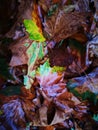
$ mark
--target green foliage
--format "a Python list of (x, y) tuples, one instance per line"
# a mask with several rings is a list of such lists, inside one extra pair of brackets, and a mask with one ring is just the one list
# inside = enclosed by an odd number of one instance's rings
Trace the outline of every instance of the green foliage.
[(55, 66), (52, 68), (52, 72), (61, 72), (65, 71), (66, 68), (65, 67)]
[(49, 60), (47, 60), (42, 66), (41, 64), (37, 71), (38, 74), (42, 75), (46, 75), (50, 72), (54, 73), (57, 72), (63, 72), (65, 69), (66, 68), (57, 66), (51, 67), (50, 66)]
[(77, 97), (81, 98), (83, 100), (87, 100), (92, 101), (95, 105), (97, 103), (98, 99), (97, 95), (89, 91), (85, 91), (84, 93), (80, 93), (76, 90), (74, 89), (76, 88), (70, 88), (70, 92), (71, 92)]
[(94, 120), (98, 122), (98, 114), (94, 114), (93, 117)]
[(33, 20), (24, 20), (24, 24), (26, 28), (26, 30), (29, 34), (30, 35), (30, 39), (33, 40), (43, 42), (45, 41), (45, 39), (41, 32), (40, 33), (40, 29), (39, 28)]
[(40, 65), (39, 69), (38, 67), (37, 73), (41, 75), (47, 75), (47, 73), (49, 73), (51, 69), (50, 65), (48, 60), (42, 65)]

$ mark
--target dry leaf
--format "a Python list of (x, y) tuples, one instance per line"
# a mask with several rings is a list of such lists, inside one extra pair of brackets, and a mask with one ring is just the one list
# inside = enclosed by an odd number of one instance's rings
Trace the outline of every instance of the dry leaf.
[(28, 58), (26, 54), (26, 51), (31, 42), (30, 41), (27, 37), (24, 37), (19, 40), (16, 40), (15, 43), (11, 44), (9, 48), (12, 52), (12, 57), (9, 65), (12, 67), (17, 66), (18, 66), (22, 65), (27, 64)]
[[(57, 42), (58, 42), (73, 35), (81, 30), (82, 24), (85, 23), (86, 19), (86, 17), (83, 13), (75, 12), (77, 11), (71, 12), (66, 13), (64, 10), (58, 10), (60, 11), (56, 11), (56, 13), (50, 17), (48, 18), (46, 18), (44, 25), (44, 30), (49, 36), (49, 38), (47, 39), (51, 40), (51, 39)], [(82, 32), (83, 34), (83, 30), (82, 28)]]
[(32, 94), (30, 90), (25, 88), (26, 87), (22, 87), (21, 90), (21, 94), (24, 98), (25, 96), (25, 99), (27, 99), (31, 100), (35, 98), (35, 91), (33, 89)]
[(59, 44), (60, 45), (56, 44), (55, 47), (51, 50), (53, 51), (49, 50), (49, 59), (51, 66), (59, 66), (66, 67), (66, 70), (64, 74), (65, 74), (65, 78), (77, 76), (78, 75), (85, 71), (87, 69), (85, 56), (86, 55), (85, 52), (86, 54), (85, 50), (85, 46), (82, 46), (84, 45), (72, 39), (70, 39), (70, 40), (66, 42), (67, 41), (63, 41), (61, 45)]
[(48, 126), (46, 127), (40, 127), (39, 130), (54, 130), (56, 128), (52, 126)]
[(76, 91), (77, 91), (81, 94), (86, 92), (87, 91), (91, 91), (93, 93), (98, 94), (98, 86), (97, 88), (98, 84), (98, 73), (97, 75), (98, 71), (98, 68), (94, 69), (91, 73), (87, 74), (86, 75), (86, 72), (84, 76), (74, 78), (69, 81), (71, 81), (71, 85), (72, 87), (74, 83), (75, 87), (74, 85)]
[(1, 110), (3, 110), (5, 119), (5, 123), (11, 127), (13, 129), (21, 128), (25, 128), (26, 126), (25, 114), (22, 108), (22, 107), (21, 103), (19, 99), (15, 99), (17, 100), (12, 100), (5, 104), (1, 107)]
[(24, 100), (21, 101), (22, 107), (25, 113), (26, 118), (29, 122), (33, 122), (35, 114), (36, 114), (35, 111), (35, 106), (32, 102), (32, 101), (24, 99)]

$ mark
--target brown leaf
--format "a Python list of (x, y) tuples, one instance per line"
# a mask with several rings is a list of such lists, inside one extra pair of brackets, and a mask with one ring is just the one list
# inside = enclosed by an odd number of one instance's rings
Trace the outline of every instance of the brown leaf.
[(98, 68), (95, 69), (91, 72), (88, 74), (84, 73), (86, 74), (83, 76), (74, 78), (70, 80), (72, 82), (71, 86), (72, 85), (75, 83), (76, 84), (75, 88), (76, 86), (75, 90), (79, 92), (81, 94), (87, 91), (91, 91), (93, 93), (97, 94), (98, 92), (98, 86), (97, 88), (98, 84), (98, 73), (97, 75), (98, 71)]
[[(68, 103), (71, 101), (65, 102), (67, 101), (58, 100), (54, 100), (55, 104), (58, 109), (66, 114), (70, 114), (69, 115), (73, 112), (73, 107), (72, 109)], [(71, 106), (74, 106), (73, 102), (72, 104), (71, 102)]]
[(27, 36), (25, 37), (24, 37), (20, 39), (15, 41), (15, 43), (11, 44), (9, 48), (12, 52), (12, 57), (9, 65), (13, 67), (16, 66), (27, 64), (28, 58), (26, 54), (26, 51), (31, 42), (30, 41)]
[(11, 96), (5, 96), (1, 94), (0, 95), (0, 106), (2, 103), (2, 105), (7, 103), (12, 100), (15, 100), (19, 97), (17, 95)]
[(28, 121), (33, 122), (35, 114), (35, 106), (32, 102), (32, 101), (24, 99), (24, 100), (21, 101), (22, 105), (26, 118)]
[(39, 130), (52, 130), (56, 129), (52, 126), (49, 126), (45, 127), (40, 127)]
[(73, 95), (73, 94), (67, 91), (62, 92), (60, 95), (59, 94), (57, 98), (59, 99), (57, 100), (71, 100), (71, 99)]
[(49, 61), (51, 66), (59, 66), (66, 67), (66, 70), (64, 74), (65, 74), (65, 78), (67, 78), (79, 75), (87, 69), (87, 67), (85, 61), (86, 60), (85, 56), (86, 54), (84, 45), (80, 43), (73, 39), (69, 39), (67, 42), (65, 39), (61, 45), (56, 44), (54, 48), (51, 50), (53, 51), (49, 50)]
[[(44, 24), (44, 28), (45, 32), (49, 35), (49, 40), (51, 40), (51, 39), (57, 42), (58, 42), (73, 35), (81, 30), (80, 28), (82, 27), (82, 22), (85, 22), (85, 15), (83, 13), (75, 12), (77, 11), (71, 12), (66, 13), (64, 10), (57, 10), (55, 14), (48, 18), (46, 18), (46, 22)], [(83, 28), (82, 31), (83, 33)]]
[(48, 125), (47, 120), (47, 112), (48, 108), (46, 106), (42, 106), (39, 110), (40, 120), (41, 126), (45, 126)]
[[(26, 19), (32, 19), (32, 5), (33, 1), (28, 0), (28, 1), (23, 0), (15, 3), (17, 3), (17, 11), (15, 7), (16, 12), (15, 15), (15, 20), (14, 24), (10, 30), (9, 29), (6, 35), (6, 37), (18, 39), (24, 36), (24, 32), (23, 27), (19, 30), (21, 23), (23, 23), (23, 20)], [(17, 34), (18, 31), (20, 33), (20, 37), (19, 34), (17, 37), (18, 32)], [(12, 17), (12, 14), (11, 15)]]
[(27, 99), (31, 100), (35, 98), (35, 93), (34, 91), (32, 94), (30, 90), (25, 88), (26, 87), (22, 87), (21, 90), (21, 94), (24, 98), (25, 96), (25, 99)]
[(88, 39), (87, 38), (85, 34), (80, 32), (81, 33), (77, 33), (71, 36), (71, 38), (75, 39), (80, 42), (82, 43), (86, 43)]
[(33, 20), (39, 28), (39, 32), (42, 34), (42, 27), (41, 20), (39, 16), (40, 16), (38, 8), (39, 8), (36, 2), (34, 0), (33, 5), (32, 18)]

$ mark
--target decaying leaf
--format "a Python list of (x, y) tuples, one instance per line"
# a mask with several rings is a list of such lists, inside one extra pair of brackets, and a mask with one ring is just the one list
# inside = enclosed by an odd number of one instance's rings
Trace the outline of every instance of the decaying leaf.
[[(97, 107), (98, 101), (98, 79), (97, 68), (87, 75), (85, 69), (89, 69), (86, 63), (86, 49), (87, 36), (90, 35), (89, 32), (92, 20), (87, 20), (93, 17), (91, 13), (89, 18), (88, 11), (89, 7), (88, 5), (89, 1), (80, 0), (76, 1), (68, 0), (58, 0), (48, 1), (44, 0), (34, 1), (30, 3), (30, 1), (26, 2), (23, 0), (23, 5), (26, 5), (26, 10), (21, 10), (23, 13), (22, 17), (20, 19), (24, 20), (25, 30), (23, 24), (21, 24), (24, 34), (29, 35), (19, 39), (18, 34), (14, 32), (16, 35), (12, 38), (16, 41), (10, 45), (9, 49), (10, 49), (12, 53), (12, 57), (11, 61), (9, 65), (16, 70), (15, 72), (17, 81), (18, 73), (22, 79), (24, 75), (24, 83), (25, 87), (22, 86), (20, 95), (8, 97), (0, 95), (0, 129), (5, 129), (22, 130), (33, 129), (32, 125), (33, 126), (43, 127), (40, 129), (53, 130), (57, 128), (69, 129), (73, 130), (74, 128), (78, 130), (85, 129), (84, 125), (89, 129), (93, 128), (91, 125), (98, 121), (98, 113)], [(97, 48), (93, 49), (95, 55), (97, 60)], [(98, 125), (97, 124), (94, 128), (96, 129)], [(2, 76), (0, 73), (0, 81)], [(44, 35), (42, 34), (44, 29)], [(23, 75), (19, 74), (23, 72)], [(80, 77), (74, 77), (78, 75)], [(92, 123), (90, 125), (90, 119)], [(24, 12), (26, 12), (25, 17)], [(28, 34), (25, 32), (27, 30)], [(1, 80), (0, 85), (2, 85)], [(28, 7), (29, 4), (30, 10)], [(91, 104), (95, 104), (94, 106)], [(28, 3), (28, 5), (25, 4)], [(89, 24), (89, 26), (86, 25)], [(94, 100), (94, 102), (91, 101)]]
[[(74, 95), (67, 90), (66, 85), (63, 81), (63, 74), (62, 72), (60, 76), (58, 72), (52, 72), (52, 68), (50, 67), (48, 62), (45, 63), (39, 67), (36, 77), (40, 86), (39, 90), (40, 96), (41, 94), (43, 98), (43, 102), (42, 105), (39, 109), (40, 124), (37, 123), (36, 125), (40, 125), (44, 126), (51, 125), (56, 125), (61, 123), (64, 127), (64, 123), (63, 125), (62, 122), (65, 123), (66, 121), (67, 118), (68, 120), (71, 116), (72, 113), (76, 117), (83, 117), (81, 116), (87, 112), (87, 109), (86, 104), (81, 104), (81, 102), (78, 98), (74, 97)], [(68, 124), (66, 124), (66, 126), (68, 125), (68, 128), (73, 127)], [(79, 116), (78, 114), (79, 111), (82, 114)], [(49, 116), (49, 113), (53, 113), (51, 114)], [(50, 105), (52, 105), (52, 109), (51, 107)]]
[(0, 120), (2, 117), (3, 121), (3, 124), (5, 127), (17, 130), (17, 129), (21, 130), (19, 129), (25, 129), (26, 127), (26, 123), (28, 119), (28, 123), (29, 122), (33, 121), (33, 118), (35, 114), (35, 107), (33, 103), (29, 100), (28, 99), (24, 99), (25, 95), (24, 94), (24, 98), (23, 96), (20, 97), (16, 96), (18, 97), (11, 96), (13, 97), (8, 97), (8, 99), (4, 98), (6, 97), (0, 97), (4, 99), (3, 104), (1, 108), (2, 112), (3, 111), (2, 115), (0, 115)]
[(84, 76), (79, 77), (75, 78), (73, 78), (71, 82), (71, 79), (68, 86), (71, 88), (75, 88), (76, 86), (76, 89), (80, 92), (78, 93), (83, 93), (87, 91), (91, 91), (93, 93), (97, 94), (98, 92), (97, 87), (98, 85), (97, 84), (98, 80), (97, 82), (98, 73), (97, 75), (98, 68), (96, 68), (96, 69), (91, 72), (92, 73), (87, 74)]
[(58, 42), (73, 35), (81, 30), (81, 27), (83, 27), (83, 22), (84, 24), (86, 20), (86, 16), (82, 13), (76, 12), (77, 11), (72, 12), (68, 12), (66, 13), (64, 9), (62, 10), (60, 10), (56, 11), (56, 13), (50, 17), (48, 18), (46, 18), (44, 25), (44, 29), (47, 34), (49, 35), (48, 39), (51, 40), (51, 39), (57, 42)]
[(25, 128), (26, 121), (25, 118), (25, 114), (22, 108), (22, 107), (21, 103), (19, 99), (15, 99), (17, 100), (13, 100), (7, 103), (2, 106), (2, 109), (4, 113), (5, 123), (13, 129), (15, 129), (15, 130), (19, 128), (20, 129), (21, 128)]
[(59, 43), (59, 46), (57, 43), (55, 46), (52, 50), (52, 52), (50, 49), (49, 54), (49, 61), (51, 66), (59, 66), (66, 67), (65, 73), (63, 74), (65, 74), (65, 78), (69, 77), (73, 77), (73, 75), (76, 76), (74, 75), (78, 76), (77, 75), (82, 73), (83, 72), (87, 69), (85, 56), (86, 50), (85, 46), (79, 42), (73, 39), (69, 39), (69, 40), (66, 41), (66, 40)]
[(98, 87), (97, 82), (98, 82), (97, 79), (98, 75), (97, 73), (98, 69), (96, 67), (96, 69), (91, 72), (92, 73), (87, 74), (84, 76), (74, 78), (70, 80), (69, 80), (67, 85), (71, 92), (75, 94), (74, 95), (82, 99), (83, 100), (88, 100), (94, 103), (95, 105), (98, 101), (98, 92), (97, 85)]
[(34, 78), (35, 78), (36, 74), (36, 69), (35, 64), (36, 66), (37, 61), (43, 58), (44, 58), (45, 54), (45, 48), (44, 47), (45, 43), (43, 42), (34, 42), (30, 45), (32, 46), (29, 46), (26, 52), (28, 59), (28, 63), (27, 61), (28, 67), (27, 75), (24, 77), (24, 83), (28, 89), (29, 88), (32, 86)]
[(26, 51), (31, 42), (27, 37), (25, 37), (17, 41), (14, 42), (16, 43), (11, 44), (9, 48), (12, 52), (12, 57), (9, 65), (12, 67), (17, 66), (18, 66), (22, 65), (27, 64), (28, 58), (26, 54)]
[(52, 130), (56, 129), (52, 126), (49, 126), (45, 127), (40, 127), (40, 130)]

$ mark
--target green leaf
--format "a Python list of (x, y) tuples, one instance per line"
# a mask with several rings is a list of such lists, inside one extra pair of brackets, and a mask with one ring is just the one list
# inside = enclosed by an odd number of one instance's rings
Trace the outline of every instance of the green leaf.
[(52, 72), (64, 72), (66, 68), (65, 67), (55, 66), (52, 68)]
[(89, 100), (95, 104), (97, 103), (98, 99), (97, 95), (89, 91), (87, 91), (83, 93), (80, 94), (75, 88), (71, 88), (67, 87), (70, 89), (70, 93), (71, 92), (77, 97), (79, 97), (83, 100)]
[(28, 61), (28, 71), (27, 76), (24, 76), (24, 86), (25, 84), (27, 89), (29, 89), (31, 86), (31, 81), (32, 79), (32, 83), (34, 78), (35, 78), (36, 74), (36, 70), (34, 70), (34, 67), (37, 61), (38, 60), (43, 58), (44, 56), (44, 44), (46, 43), (42, 42), (38, 42), (34, 41), (30, 46), (27, 51), (27, 53), (26, 51), (29, 60)]
[(39, 28), (33, 20), (24, 20), (24, 24), (26, 28), (26, 30), (29, 34), (30, 35), (30, 39), (33, 40), (43, 42), (45, 41), (45, 39), (41, 32), (40, 33), (40, 29)]
[(51, 69), (48, 59), (42, 66), (41, 64), (37, 71), (38, 74), (43, 75), (47, 75), (47, 72), (48, 74), (51, 70)]
[(50, 66), (49, 60), (47, 60), (42, 66), (41, 64), (37, 71), (38, 74), (42, 75), (46, 75), (50, 72), (53, 73), (57, 72), (61, 72), (65, 71), (65, 67), (61, 67), (57, 66), (51, 67)]
[(94, 120), (97, 121), (98, 121), (98, 114), (94, 114), (93, 117)]
[[(27, 54), (29, 59), (28, 64), (28, 69), (29, 69), (31, 65), (32, 67), (32, 69), (38, 59), (42, 59), (44, 56), (44, 46), (43, 48), (44, 43), (39, 43), (35, 41), (36, 42), (33, 42), (29, 48), (28, 47)], [(31, 71), (31, 70), (30, 69), (30, 71)]]

